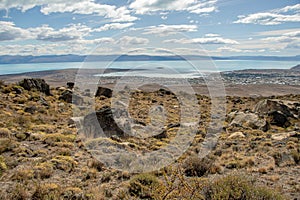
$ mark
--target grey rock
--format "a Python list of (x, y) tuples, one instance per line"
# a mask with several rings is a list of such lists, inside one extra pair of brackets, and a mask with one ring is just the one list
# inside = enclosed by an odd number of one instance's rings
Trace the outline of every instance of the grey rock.
[(108, 88), (100, 87), (99, 86), (96, 92), (95, 97), (106, 96), (104, 97), (111, 98), (112, 96), (112, 90)]
[(266, 115), (274, 111), (279, 111), (287, 117), (298, 118), (299, 118), (300, 112), (300, 104), (299, 102), (291, 101), (287, 101), (275, 99), (266, 99), (259, 102), (258, 102), (253, 111), (260, 114)]
[(83, 98), (80, 96), (76, 94), (73, 94), (73, 91), (69, 90), (66, 90), (60, 95), (59, 100), (62, 100), (68, 103), (73, 103), (77, 105), (81, 105), (83, 102)]
[(238, 111), (236, 111), (228, 114), (226, 121), (229, 122), (229, 126), (245, 127), (249, 127), (253, 129), (258, 129), (263, 131), (267, 131), (269, 129), (269, 125), (267, 121), (263, 118), (259, 117), (257, 114), (253, 113), (246, 113)]
[(46, 80), (35, 78), (31, 78), (33, 79), (24, 79), (18, 84), (21, 86), (25, 89), (29, 91), (35, 89), (38, 91), (45, 93), (47, 95), (51, 95), (50, 90), (50, 86), (44, 81)]
[(116, 123), (113, 117), (113, 112), (110, 107), (104, 107), (99, 110), (95, 112), (91, 113), (84, 117), (83, 122), (83, 131), (85, 135), (86, 138), (110, 137), (113, 136), (122, 137), (126, 136), (123, 130), (119, 128), (119, 127)]
[(284, 127), (285, 128), (290, 126), (291, 124), (288, 119), (286, 115), (285, 115), (280, 111), (273, 111), (268, 114), (268, 117), (271, 125), (275, 125), (280, 127)]

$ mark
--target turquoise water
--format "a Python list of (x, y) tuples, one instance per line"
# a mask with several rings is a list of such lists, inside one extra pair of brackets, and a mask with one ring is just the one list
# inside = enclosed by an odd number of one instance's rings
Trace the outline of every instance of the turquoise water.
[[(88, 62), (84, 63), (78, 62), (49, 63), (41, 63), (19, 64), (4, 64), (0, 65), (0, 74), (13, 74), (27, 72), (37, 71), (52, 70), (74, 68), (110, 68), (133, 69), (144, 69), (140, 71), (129, 71), (130, 75), (164, 76), (175, 76), (179, 74), (186, 76), (193, 77), (198, 75), (203, 71), (228, 71), (246, 69), (288, 69), (300, 63), (297, 61), (271, 61), (227, 60), (210, 61), (202, 60), (198, 61), (189, 61), (191, 62), (183, 61), (134, 61), (116, 62), (109, 64), (109, 67), (107, 62)], [(124, 75), (124, 73), (113, 73), (109, 75)]]

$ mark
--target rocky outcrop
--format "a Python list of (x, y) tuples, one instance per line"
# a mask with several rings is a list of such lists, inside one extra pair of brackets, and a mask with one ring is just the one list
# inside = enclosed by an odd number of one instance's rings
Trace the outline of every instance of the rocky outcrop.
[(266, 99), (259, 102), (258, 102), (253, 111), (257, 113), (265, 115), (270, 113), (271, 112), (275, 111), (279, 111), (287, 117), (299, 118), (300, 112), (300, 102), (291, 101), (287, 101), (275, 99)]
[(80, 96), (72, 93), (74, 92), (70, 90), (66, 90), (63, 92), (62, 93), (59, 98), (59, 100), (62, 100), (68, 103), (73, 103), (77, 105), (81, 105), (83, 102), (83, 98)]
[(273, 111), (268, 113), (268, 119), (271, 125), (275, 125), (280, 127), (284, 127), (285, 128), (290, 126), (291, 124), (288, 118), (280, 111)]
[(108, 88), (100, 87), (99, 86), (96, 92), (95, 97), (105, 96), (107, 98), (111, 98), (112, 96), (112, 90)]
[(254, 129), (258, 129), (263, 131), (267, 131), (269, 129), (269, 125), (267, 121), (263, 118), (259, 117), (257, 114), (253, 113), (246, 113), (238, 111), (228, 113), (226, 121), (229, 123), (229, 126), (242, 127), (248, 127)]
[(46, 94), (47, 95), (51, 95), (50, 90), (50, 86), (44, 81), (46, 80), (35, 78), (31, 78), (33, 79), (25, 79), (20, 82), (19, 81), (19, 85), (23, 87), (25, 89), (30, 91), (31, 90), (36, 89), (36, 90)]
[(83, 131), (85, 135), (86, 138), (110, 137), (113, 136), (124, 137), (125, 135), (124, 131), (120, 129), (118, 125), (116, 123), (113, 117), (113, 113), (110, 107), (104, 107), (99, 110), (84, 117), (83, 122)]
[(292, 71), (300, 71), (300, 64), (297, 65), (291, 68)]
[(292, 137), (298, 138), (300, 137), (300, 133), (296, 132), (297, 131), (293, 131), (291, 132), (287, 132), (272, 134), (271, 139), (276, 140), (282, 140)]
[(67, 88), (72, 90), (74, 87), (75, 83), (73, 82), (67, 82)]
[(253, 111), (258, 114), (267, 116), (267, 118), (270, 123), (270, 124), (285, 128), (291, 125), (290, 120), (292, 118), (296, 119), (299, 118), (300, 114), (300, 104), (299, 102), (291, 101), (287, 101), (275, 99), (266, 99), (259, 102), (258, 102)]

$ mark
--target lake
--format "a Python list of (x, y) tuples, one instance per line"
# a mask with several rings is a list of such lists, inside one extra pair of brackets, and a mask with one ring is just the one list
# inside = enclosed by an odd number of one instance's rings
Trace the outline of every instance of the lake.
[(266, 61), (244, 60), (217, 60), (212, 62), (205, 60), (195, 60), (190, 62), (184, 61), (128, 61), (116, 62), (110, 63), (108, 67), (107, 67), (108, 63), (106, 62), (87, 62), (83, 63), (79, 62), (46, 63), (13, 64), (0, 64), (0, 74), (13, 74), (27, 72), (50, 70), (66, 69), (71, 68), (112, 68), (129, 69), (133, 69), (132, 71), (126, 72), (118, 72), (105, 75), (114, 76), (121, 76), (125, 73), (128, 75), (139, 76), (146, 76), (169, 77), (176, 77), (180, 74), (181, 76), (188, 77), (197, 77), (201, 72), (214, 71), (228, 71), (246, 69), (288, 69), (300, 63), (297, 61)]

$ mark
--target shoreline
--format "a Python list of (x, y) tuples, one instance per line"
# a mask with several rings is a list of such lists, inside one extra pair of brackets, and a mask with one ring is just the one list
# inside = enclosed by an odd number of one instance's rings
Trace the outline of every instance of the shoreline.
[[(244, 70), (225, 72), (221, 73), (225, 89), (226, 96), (246, 96), (250, 97), (279, 95), (300, 94), (300, 71), (286, 70), (271, 70), (268, 69), (264, 70)], [(0, 80), (9, 83), (14, 83), (26, 78), (39, 78), (43, 79), (52, 87), (58, 87), (63, 86), (68, 82), (75, 82), (78, 71), (78, 69), (72, 68), (74, 69), (54, 70), (50, 70), (34, 72), (28, 72), (16, 74), (0, 75)], [(205, 80), (202, 78), (192, 78), (187, 79), (197, 94), (209, 95)], [(104, 72), (103, 69), (89, 69), (85, 75), (95, 78), (95, 81), (99, 81), (100, 77), (95, 77), (95, 74), (103, 73), (107, 74), (117, 72), (125, 72), (130, 69), (109, 69)], [(101, 78), (103, 81), (102, 85), (106, 87), (113, 88), (119, 77), (115, 76), (106, 76)], [(163, 83), (166, 81), (176, 83), (179, 78), (170, 78), (152, 77), (153, 83)], [(137, 79), (142, 79), (145, 77), (129, 77), (130, 80)]]

